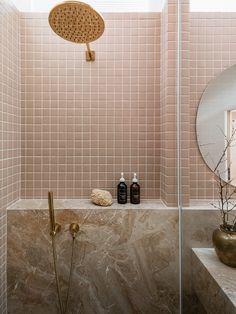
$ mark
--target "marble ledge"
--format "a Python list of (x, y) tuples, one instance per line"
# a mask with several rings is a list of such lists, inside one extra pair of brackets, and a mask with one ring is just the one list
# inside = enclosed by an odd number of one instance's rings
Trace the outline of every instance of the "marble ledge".
[(223, 313), (222, 311), (227, 311), (225, 313), (230, 314), (236, 313), (236, 268), (232, 268), (227, 266), (220, 262), (213, 248), (193, 248), (193, 282), (194, 288), (203, 306), (204, 306), (208, 313)]
[[(177, 207), (170, 207), (166, 206), (162, 200), (158, 199), (143, 200), (140, 204), (136, 205), (129, 203), (124, 205), (118, 204), (115, 199), (114, 202), (111, 206), (105, 207), (99, 206), (92, 204), (89, 199), (56, 199), (54, 202), (55, 208), (60, 209), (81, 209), (90, 210), (99, 209), (104, 209), (108, 208), (116, 210), (124, 210), (129, 209), (136, 210), (134, 209), (141, 210), (139, 209), (146, 210), (177, 210)], [(19, 199), (7, 208), (9, 210), (24, 210), (41, 209), (43, 210), (48, 209), (48, 204), (47, 199)], [(208, 200), (190, 200), (190, 203), (188, 207), (183, 207), (183, 211), (196, 210), (211, 210), (215, 211), (216, 210), (213, 206), (211, 200), (207, 199)]]
[(191, 199), (189, 203), (189, 206), (183, 206), (183, 210), (215, 210), (213, 211), (218, 210), (213, 205), (213, 204), (217, 205), (217, 200), (207, 199), (201, 199), (199, 200), (195, 199)]
[[(160, 200), (144, 200), (139, 204), (135, 205), (130, 203), (124, 204), (126, 205), (119, 204), (115, 201), (111, 206), (105, 207), (94, 205), (90, 200), (86, 199), (54, 199), (54, 205), (55, 209), (67, 209), (90, 210), (108, 209), (121, 210), (177, 210), (177, 207), (168, 207)], [(47, 199), (20, 199), (15, 202), (8, 207), (7, 210), (44, 210), (48, 209), (48, 203)]]

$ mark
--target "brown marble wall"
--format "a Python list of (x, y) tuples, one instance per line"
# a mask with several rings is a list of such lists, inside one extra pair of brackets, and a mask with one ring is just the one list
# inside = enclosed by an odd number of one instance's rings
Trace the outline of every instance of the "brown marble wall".
[[(57, 241), (60, 278), (63, 288), (63, 296), (65, 300), (66, 285), (69, 273), (69, 262), (71, 250), (71, 237), (68, 231), (69, 224), (73, 221), (79, 221), (81, 229), (76, 241), (75, 260), (75, 269), (70, 302), (69, 313), (110, 313), (114, 314), (145, 313), (178, 313), (178, 210), (127, 210), (99, 209), (93, 210), (57, 210), (56, 215), (58, 222), (62, 224), (62, 232), (57, 236)], [(8, 210), (8, 308), (9, 314), (33, 313), (38, 314), (57, 314), (58, 310), (51, 246), (48, 223), (48, 210)]]
[(192, 250), (192, 254), (193, 282), (194, 289), (201, 302), (205, 307), (208, 313), (220, 314), (224, 313), (231, 314), (236, 314), (236, 269), (227, 266), (222, 263), (218, 258), (213, 248), (198, 248)]
[(192, 313), (197, 314), (199, 313), (202, 314), (206, 313), (195, 294), (193, 287), (193, 271), (192, 248), (208, 248), (212, 247), (212, 233), (215, 228), (219, 225), (219, 215), (218, 211), (214, 210), (184, 210), (183, 213), (183, 295), (184, 299), (183, 306), (183, 313), (190, 314)]

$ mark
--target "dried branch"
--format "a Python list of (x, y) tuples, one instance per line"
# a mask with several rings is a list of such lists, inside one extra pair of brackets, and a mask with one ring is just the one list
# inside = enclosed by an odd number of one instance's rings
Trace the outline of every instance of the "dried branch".
[[(224, 135), (225, 140), (226, 144), (221, 156), (214, 170), (216, 183), (217, 183), (219, 196), (218, 205), (212, 204), (213, 207), (220, 210), (223, 226), (226, 230), (236, 231), (236, 215), (231, 213), (236, 209), (236, 202), (231, 201), (236, 194), (236, 188), (232, 188), (232, 180), (222, 180), (222, 174), (228, 172), (225, 170), (220, 173), (219, 169), (218, 169), (221, 164), (227, 162), (227, 151), (235, 142), (236, 128), (232, 133), (231, 137), (229, 139)], [(232, 221), (231, 217), (233, 217)]]
[(233, 130), (232, 134), (230, 138), (231, 139), (227, 139), (227, 136), (224, 134), (225, 139), (226, 143), (227, 143), (219, 160), (214, 170), (214, 172), (216, 172), (220, 164), (222, 163), (223, 159), (226, 155), (226, 153), (228, 149), (231, 145), (231, 144), (234, 140), (234, 136), (236, 132), (236, 128), (235, 130)]

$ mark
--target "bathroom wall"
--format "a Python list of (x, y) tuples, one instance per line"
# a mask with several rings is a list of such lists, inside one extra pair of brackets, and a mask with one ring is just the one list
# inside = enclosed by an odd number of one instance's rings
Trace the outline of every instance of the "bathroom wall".
[[(98, 208), (88, 203), (83, 205), (82, 209), (78, 209), (78, 200), (74, 203), (70, 201), (58, 201), (55, 207), (60, 208), (56, 213), (57, 220), (62, 226), (62, 231), (56, 238), (59, 260), (58, 266), (62, 288), (63, 301), (65, 299), (69, 270), (71, 250), (71, 237), (69, 233), (69, 223), (78, 221), (80, 225), (80, 231), (75, 243), (75, 264), (68, 313), (72, 314), (81, 313), (90, 313), (97, 314), (108, 313), (117, 314), (124, 313), (128, 314), (139, 313), (178, 313), (178, 276), (178, 210), (159, 209), (155, 206), (137, 209), (128, 206), (124, 209), (106, 208)], [(58, 307), (49, 232), (47, 202), (46, 200), (35, 202), (29, 201), (28, 205), (22, 200), (8, 211), (8, 314), (22, 314), (26, 313), (45, 314), (58, 314)]]
[(194, 314), (199, 313), (204, 314), (208, 312), (204, 309), (197, 297), (193, 287), (193, 271), (192, 252), (192, 248), (212, 248), (212, 233), (218, 226), (220, 222), (220, 216), (218, 210), (211, 209), (209, 205), (204, 208), (200, 209), (199, 205), (194, 208), (188, 209), (183, 210), (182, 216), (183, 220), (183, 257), (182, 261), (183, 269), (183, 313), (190, 314)]
[(176, 57), (177, 41), (177, 19), (176, 15), (177, 11), (176, 1), (169, 0), (166, 1), (162, 12), (161, 25), (161, 93), (160, 91), (161, 107), (160, 113), (161, 119), (161, 165), (160, 169), (161, 187), (161, 198), (167, 206), (172, 206), (176, 205), (177, 198), (176, 195), (176, 183), (177, 185), (176, 176), (176, 101), (176, 73), (177, 61)]
[(190, 183), (190, 178), (189, 174), (190, 170), (189, 146), (190, 134), (190, 125), (189, 121), (190, 109), (189, 102), (190, 104), (190, 62), (189, 58), (190, 44), (190, 32), (189, 9), (189, 0), (182, 0), (181, 11), (181, 29), (180, 34), (181, 38), (180, 51), (180, 64), (181, 70), (179, 74), (180, 80), (180, 95), (179, 99), (180, 103), (179, 109), (180, 108), (179, 120), (180, 148), (181, 157), (180, 164), (180, 172), (181, 178), (180, 180), (181, 198), (182, 205), (184, 206), (189, 204)]
[[(85, 47), (67, 43), (52, 33), (48, 26), (47, 14), (21, 13), (21, 35), (22, 147), (22, 173), (21, 198), (46, 198), (48, 189), (54, 190), (56, 198), (88, 198), (92, 187), (108, 188), (115, 196), (116, 186), (120, 171), (124, 171), (129, 180), (133, 171), (138, 173), (142, 188), (142, 198), (160, 198), (160, 182), (163, 178), (162, 193), (164, 202), (168, 205), (176, 205), (176, 188), (175, 125), (175, 106), (176, 36), (175, 0), (166, 2), (165, 21), (169, 36), (162, 35), (164, 45), (162, 53), (165, 62), (162, 66), (162, 72), (165, 79), (162, 104), (160, 97), (160, 30), (161, 14), (157, 13), (104, 14), (106, 29), (104, 36), (91, 46), (96, 52), (96, 63), (87, 63), (84, 59)], [(64, 296), (67, 278), (70, 252), (68, 226), (71, 221), (79, 221), (81, 228), (77, 243), (75, 273), (70, 311), (102, 313), (111, 311), (115, 313), (152, 313), (156, 312), (169, 313), (178, 312), (178, 211), (168, 209), (160, 202), (160, 208), (154, 203), (150, 209), (140, 208), (116, 210), (112, 208), (104, 209), (70, 209), (68, 201), (64, 210), (57, 210), (57, 219), (64, 227), (58, 243), (61, 261), (60, 266)], [(17, 208), (8, 211), (8, 288), (9, 313), (41, 312), (56, 313), (57, 305), (49, 239), (47, 201), (41, 210), (36, 206)], [(162, 161), (163, 177), (159, 174)]]
[(54, 190), (56, 198), (88, 198), (93, 187), (109, 189), (116, 197), (116, 187), (121, 171), (125, 171), (125, 176), (129, 184), (133, 172), (137, 172), (142, 188), (142, 198), (160, 198), (160, 43), (160, 13), (104, 13), (106, 28), (103, 36), (90, 46), (96, 51), (96, 60), (93, 64), (85, 61), (85, 46), (68, 43), (54, 34), (48, 26), (47, 14), (23, 13), (21, 17), (22, 103), (22, 175), (21, 198), (45, 198), (49, 189)]
[(208, 83), (223, 70), (236, 63), (236, 23), (235, 21), (236, 13), (196, 13), (191, 12), (190, 15), (190, 118), (190, 162), (190, 199), (211, 199), (218, 194), (214, 182), (212, 173), (208, 168), (201, 156), (198, 147), (196, 139), (195, 122), (197, 112), (197, 108), (202, 94)]
[(6, 207), (19, 198), (20, 186), (20, 81), (19, 38), (19, 15), (16, 9), (7, 1), (1, 1), (0, 4), (0, 313), (7, 313), (6, 296), (7, 291), (6, 278), (7, 227), (6, 224), (7, 218), (6, 211)]
[[(161, 127), (161, 145), (160, 192), (161, 198), (167, 206), (176, 206), (177, 202), (177, 188), (178, 180), (177, 157), (178, 153), (177, 138), (180, 137), (181, 151), (181, 166), (179, 167), (181, 175), (181, 190), (182, 204), (189, 205), (189, 170), (189, 138), (190, 134), (189, 125), (190, 80), (189, 56), (190, 42), (189, 17), (189, 1), (185, 0), (181, 1), (181, 55), (178, 56), (178, 14), (177, 1), (171, 0), (165, 2), (161, 17), (161, 89), (160, 93), (161, 105), (160, 115)], [(178, 84), (180, 84), (180, 97), (177, 96)], [(181, 106), (181, 118), (177, 108)], [(177, 69), (181, 65), (181, 74)], [(178, 75), (181, 82), (178, 82), (177, 77)], [(181, 103), (178, 106), (178, 101)]]

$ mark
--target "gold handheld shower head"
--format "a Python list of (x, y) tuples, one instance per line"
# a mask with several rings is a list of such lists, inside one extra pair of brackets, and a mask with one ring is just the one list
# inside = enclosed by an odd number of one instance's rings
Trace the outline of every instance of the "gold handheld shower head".
[(78, 43), (83, 43), (87, 45), (86, 60), (89, 61), (95, 61), (95, 52), (90, 50), (89, 43), (94, 41), (100, 37), (103, 33), (105, 28), (105, 24), (103, 19), (101, 15), (96, 11), (92, 7), (85, 3), (77, 1), (66, 1), (57, 5), (50, 11), (49, 16), (49, 22), (50, 26), (55, 33), (62, 38), (71, 42)]
[(50, 234), (53, 235), (57, 234), (60, 231), (61, 227), (58, 223), (55, 222), (54, 208), (53, 199), (53, 192), (48, 192), (48, 203), (49, 207), (50, 221)]

